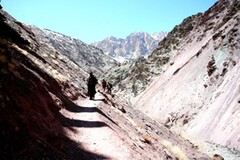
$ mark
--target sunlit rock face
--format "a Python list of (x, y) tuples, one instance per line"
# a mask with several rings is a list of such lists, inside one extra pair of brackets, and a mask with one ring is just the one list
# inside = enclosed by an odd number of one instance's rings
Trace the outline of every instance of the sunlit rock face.
[[(240, 123), (240, 105), (239, 101), (240, 95), (240, 65), (239, 61), (240, 57), (240, 12), (240, 5), (239, 1), (222, 0), (218, 2), (212, 7), (204, 13), (195, 15), (187, 18), (178, 26), (173, 29), (163, 41), (159, 43), (159, 47), (145, 60), (139, 65), (142, 72), (133, 72), (136, 78), (135, 83), (129, 79), (128, 83), (132, 85), (143, 84), (145, 80), (155, 78), (149, 87), (142, 93), (137, 96), (133, 101), (135, 105), (150, 116), (164, 123), (169, 126), (178, 126), (191, 135), (198, 136), (207, 140), (230, 147), (240, 149), (240, 129), (239, 131)], [(154, 76), (153, 72), (159, 76)]]
[(165, 38), (167, 34), (167, 32), (157, 32), (151, 35), (145, 32), (136, 32), (131, 34), (124, 39), (123, 38), (109, 37), (99, 42), (95, 42), (90, 45), (92, 45), (99, 48), (103, 50), (105, 54), (109, 56), (122, 63), (126, 61), (131, 61), (141, 57), (147, 57), (151, 52), (157, 48), (158, 42)]

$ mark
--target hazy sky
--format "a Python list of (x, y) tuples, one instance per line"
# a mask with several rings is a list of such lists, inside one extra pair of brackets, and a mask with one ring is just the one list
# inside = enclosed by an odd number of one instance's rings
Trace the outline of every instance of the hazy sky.
[(125, 38), (129, 33), (143, 31), (151, 34), (155, 32), (164, 31), (171, 31), (175, 25), (177, 25), (181, 23), (183, 19), (199, 12), (204, 12), (214, 4), (217, 0), (2, 0), (3, 9), (19, 21), (37, 26), (41, 28), (46, 28), (81, 40), (87, 43), (103, 40), (105, 37), (114, 36), (120, 38)]

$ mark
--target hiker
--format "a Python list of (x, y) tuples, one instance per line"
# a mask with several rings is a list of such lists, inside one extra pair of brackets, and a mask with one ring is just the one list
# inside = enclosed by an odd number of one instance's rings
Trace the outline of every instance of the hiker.
[(108, 81), (106, 86), (107, 88), (107, 93), (111, 94), (112, 86), (113, 85), (109, 82)]
[(102, 83), (103, 92), (105, 92), (106, 87), (107, 83), (106, 83), (105, 79), (103, 79), (101, 85)]
[(96, 89), (95, 88), (98, 83), (98, 81), (96, 77), (94, 76), (92, 72), (90, 72), (89, 77), (87, 82), (88, 90), (88, 95), (90, 98), (90, 100), (93, 100), (96, 93)]

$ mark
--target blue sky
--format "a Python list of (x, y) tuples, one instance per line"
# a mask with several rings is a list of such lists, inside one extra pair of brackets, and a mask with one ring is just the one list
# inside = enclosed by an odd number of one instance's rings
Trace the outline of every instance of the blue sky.
[(114, 36), (120, 38), (124, 38), (133, 32), (145, 31), (151, 34), (155, 32), (164, 31), (170, 31), (177, 25), (181, 23), (183, 19), (199, 12), (204, 12), (214, 4), (217, 0), (43, 0), (39, 1), (35, 0), (2, 0), (3, 9), (19, 21), (37, 26), (41, 28), (46, 28), (81, 40), (87, 43), (103, 40), (105, 37)]

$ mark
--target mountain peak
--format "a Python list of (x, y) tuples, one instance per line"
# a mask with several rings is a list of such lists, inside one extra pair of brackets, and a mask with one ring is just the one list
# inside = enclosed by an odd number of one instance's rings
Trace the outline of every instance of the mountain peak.
[(117, 38), (112, 36), (107, 38), (102, 41), (93, 43), (92, 45), (101, 49), (105, 52), (104, 53), (118, 61), (121, 62), (132, 60), (136, 59), (140, 57), (145, 57), (149, 55), (153, 50), (157, 48), (158, 43), (166, 36), (166, 32), (163, 32), (155, 33), (153, 37), (149, 34), (146, 32), (134, 32), (129, 35), (124, 39)]
[(118, 39), (116, 37), (112, 36), (109, 37), (105, 39), (115, 41)]

